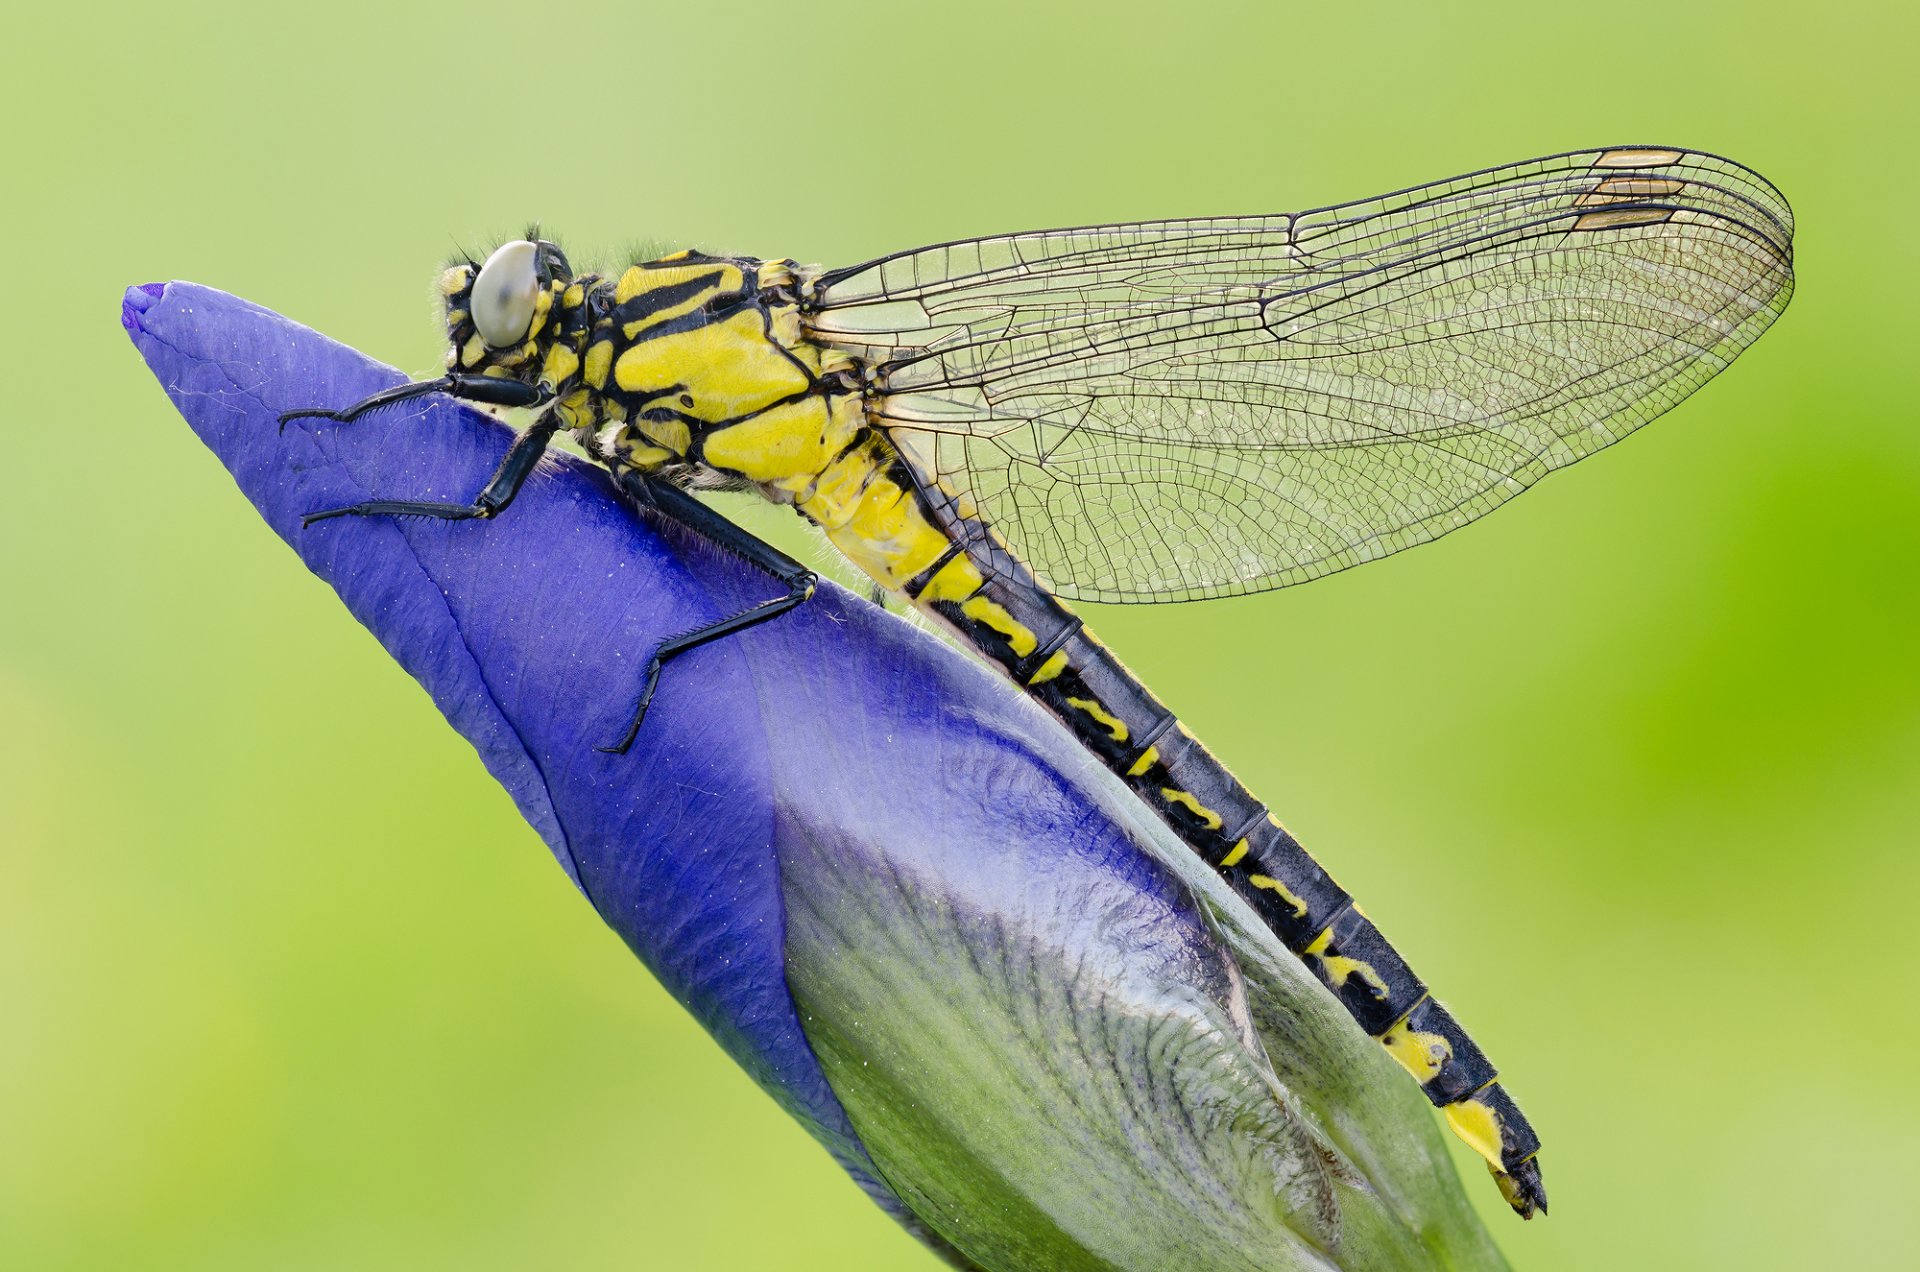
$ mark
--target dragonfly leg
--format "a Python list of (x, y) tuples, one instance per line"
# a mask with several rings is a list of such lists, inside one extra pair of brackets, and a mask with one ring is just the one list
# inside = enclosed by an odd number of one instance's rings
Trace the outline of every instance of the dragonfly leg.
[(291, 419), (318, 418), (347, 423), (373, 409), (441, 391), (460, 399), (508, 407), (530, 407), (540, 405), (550, 395), (545, 388), (515, 380), (462, 373), (452, 373), (433, 380), (399, 385), (376, 393), (346, 408), (301, 408), (280, 413), (278, 420), (282, 432)]
[(763, 541), (745, 531), (679, 488), (628, 469), (621, 474), (621, 483), (637, 500), (719, 547), (731, 551), (785, 585), (786, 593), (663, 641), (652, 654), (643, 673), (642, 688), (631, 720), (623, 736), (612, 745), (595, 748), (606, 754), (625, 754), (634, 743), (655, 694), (664, 665), (681, 653), (778, 617), (812, 597), (818, 581), (814, 573)]
[(448, 520), (487, 519), (495, 516), (510, 505), (535, 467), (560, 426), (559, 420), (550, 414), (542, 417), (516, 438), (485, 487), (471, 503), (375, 500), (308, 514), (302, 518), (303, 529), (324, 520), (342, 516), (420, 516)]

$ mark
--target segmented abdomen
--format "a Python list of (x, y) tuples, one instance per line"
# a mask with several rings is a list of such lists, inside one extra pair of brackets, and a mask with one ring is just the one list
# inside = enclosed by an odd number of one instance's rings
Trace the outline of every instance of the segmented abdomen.
[(1412, 1073), (1458, 1134), (1486, 1159), (1510, 1204), (1524, 1216), (1545, 1207), (1545, 1195), (1536, 1158), (1540, 1145), (1530, 1125), (1498, 1082), (1495, 1068), (1384, 937), (1293, 837), (1063, 605), (1019, 568), (1008, 569), (1005, 549), (977, 523), (946, 528), (956, 544), (904, 588), (916, 604), (962, 634), (1061, 721), (1188, 844), (1215, 868), (1329, 988), (1359, 1024)]

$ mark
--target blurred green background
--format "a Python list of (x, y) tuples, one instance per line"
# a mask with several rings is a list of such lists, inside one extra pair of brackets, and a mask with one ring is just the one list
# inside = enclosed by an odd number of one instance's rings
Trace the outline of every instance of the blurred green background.
[(1585, 5), (603, 5), (38, 6), (12, 14), (0, 68), (14, 301), (4, 309), (10, 454), (0, 536), (0, 1264), (10, 1268), (901, 1268), (933, 1266), (713, 1046), (604, 929), (432, 705), (259, 521), (168, 405), (114, 322), (124, 284), (180, 276), (231, 289), (417, 372), (439, 365), (430, 285), (442, 256), (541, 218), (582, 257), (648, 238), (834, 263), (974, 232), (1315, 205), (1571, 146), (1669, 140), (1733, 155), (1778, 181), (1799, 212), (1801, 291), (1784, 320), (1731, 372), (1651, 429), (1447, 541), (1312, 586), (1237, 602), (1093, 612), (1093, 625), (1302, 835), (1473, 1027), (1546, 1137), (1553, 1217), (1521, 1226), (1465, 1156), (1471, 1194), (1523, 1269), (1909, 1267), (1920, 1022), (1902, 995), (1919, 974), (1920, 673), (1915, 662), (1916, 428), (1914, 16), (1885, 3)]

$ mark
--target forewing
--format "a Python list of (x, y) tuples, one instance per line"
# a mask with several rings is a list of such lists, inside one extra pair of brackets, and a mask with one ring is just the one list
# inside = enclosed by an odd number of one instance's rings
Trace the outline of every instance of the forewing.
[(811, 335), (872, 361), (881, 393), (873, 412), (938, 493), (968, 497), (1042, 580), (1067, 597), (1116, 602), (1191, 599), (1257, 592), (1325, 574), (1434, 538), (1485, 513), (1545, 474), (1617, 440), (1685, 397), (1751, 343), (1786, 306), (1791, 292), (1791, 213), (1777, 189), (1747, 168), (1710, 155), (1657, 146), (1577, 152), (1484, 171), (1362, 202), (1290, 214), (1092, 227), (969, 240), (903, 253), (814, 279), (805, 313)]

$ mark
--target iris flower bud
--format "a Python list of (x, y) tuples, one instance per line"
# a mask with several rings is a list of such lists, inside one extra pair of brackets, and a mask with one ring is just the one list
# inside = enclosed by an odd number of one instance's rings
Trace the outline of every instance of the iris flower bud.
[(876, 1201), (957, 1266), (987, 1269), (1339, 1269), (1503, 1266), (1462, 1192), (1431, 1112), (1411, 1082), (1239, 900), (1058, 725), (987, 669), (932, 636), (831, 584), (792, 612), (671, 663), (635, 746), (623, 757), (594, 750), (622, 733), (655, 643), (774, 593), (768, 579), (625, 503), (602, 471), (567, 456), (548, 461), (505, 515), (483, 522), (341, 518), (301, 529), (302, 515), (373, 498), (467, 499), (484, 484), (510, 439), (500, 423), (443, 397), (423, 398), (349, 424), (309, 420), (278, 428), (283, 409), (354, 402), (401, 379), (397, 373), (268, 311), (208, 289), (180, 283), (130, 289), (122, 321), (176, 406), (272, 527), (422, 685), (512, 797), (590, 904), (729, 1052)]

